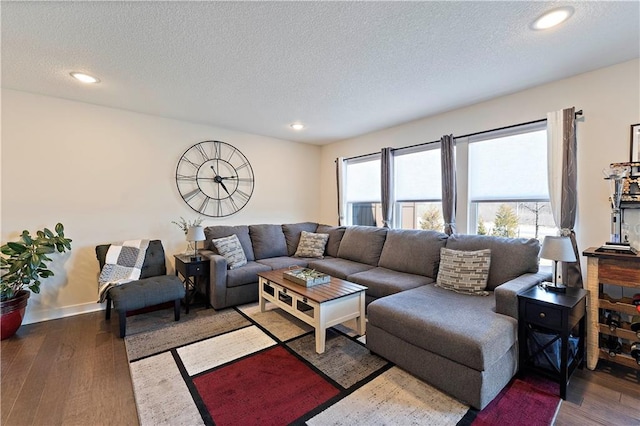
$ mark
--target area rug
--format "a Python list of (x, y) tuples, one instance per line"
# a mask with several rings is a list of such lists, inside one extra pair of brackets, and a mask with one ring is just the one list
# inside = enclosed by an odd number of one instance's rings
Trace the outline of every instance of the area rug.
[(271, 305), (263, 314), (255, 304), (219, 311), (208, 309), (193, 310), (178, 322), (173, 322), (171, 309), (130, 318), (125, 340), (139, 419), (141, 425), (305, 425), (424, 424), (428, 425), (551, 424), (559, 405), (557, 385), (528, 378), (513, 380), (488, 407), (478, 412), (367, 350), (364, 339), (345, 327), (339, 326), (327, 330), (325, 353), (316, 354), (313, 328)]

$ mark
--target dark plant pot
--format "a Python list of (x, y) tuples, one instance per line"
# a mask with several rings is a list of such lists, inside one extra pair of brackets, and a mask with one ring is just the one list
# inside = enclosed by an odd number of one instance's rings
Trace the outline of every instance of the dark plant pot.
[(3, 340), (14, 335), (21, 325), (23, 320), (27, 304), (27, 301), (30, 296), (30, 292), (25, 290), (20, 290), (14, 298), (4, 301), (0, 301), (0, 340)]

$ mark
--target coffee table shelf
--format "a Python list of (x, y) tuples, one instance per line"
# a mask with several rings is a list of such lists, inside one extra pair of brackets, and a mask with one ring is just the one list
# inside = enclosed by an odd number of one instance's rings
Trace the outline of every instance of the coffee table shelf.
[(365, 295), (366, 287), (340, 279), (332, 277), (329, 283), (317, 285), (312, 287), (305, 287), (283, 278), (284, 269), (259, 273), (259, 301), (261, 313), (265, 311), (266, 302), (268, 301), (315, 328), (316, 353), (323, 353), (325, 349), (326, 328), (352, 320), (356, 320), (356, 330), (359, 335), (364, 335), (366, 331), (365, 310)]

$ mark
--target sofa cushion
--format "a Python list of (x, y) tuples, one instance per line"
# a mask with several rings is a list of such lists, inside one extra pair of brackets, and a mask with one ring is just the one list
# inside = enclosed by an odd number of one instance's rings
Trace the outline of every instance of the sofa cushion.
[(294, 256), (298, 246), (302, 231), (311, 232), (316, 232), (318, 225), (317, 223), (309, 222), (305, 222), (303, 223), (287, 224), (283, 224), (282, 227), (286, 242), (288, 254), (288, 256)]
[(525, 273), (534, 273), (538, 271), (540, 243), (536, 239), (514, 238), (473, 235), (453, 234), (447, 239), (446, 248), (450, 249), (472, 251), (486, 249), (491, 249), (491, 265), (487, 285), (487, 290), (493, 290), (498, 286)]
[(318, 233), (324, 233), (329, 234), (329, 238), (326, 246), (325, 253), (328, 256), (334, 257), (338, 257), (338, 252), (340, 244), (345, 232), (346, 227), (342, 226), (337, 227), (333, 226), (325, 225), (320, 224), (317, 228), (315, 232)]
[(261, 259), (288, 255), (287, 246), (283, 230), (281, 225), (269, 224), (265, 224), (261, 225), (249, 225), (249, 233), (252, 242), (255, 259)]
[(259, 263), (254, 261), (252, 261), (241, 267), (227, 271), (227, 279), (226, 286), (230, 288), (259, 282), (257, 274), (260, 272), (270, 271), (271, 267)]
[(350, 275), (367, 270), (372, 269), (373, 266), (345, 259), (337, 258), (326, 258), (321, 260), (309, 259), (308, 267), (341, 279), (345, 279)]
[(463, 294), (486, 296), (490, 293), (485, 291), (491, 262), (491, 250), (487, 249), (475, 251), (461, 251), (441, 248), (441, 258), (439, 271), (437, 277), (436, 286)]
[(495, 301), (493, 297), (471, 297), (442, 289), (433, 285), (427, 285), (375, 300), (368, 307), (368, 319), (369, 323), (413, 345), (479, 371), (485, 371), (517, 343), (517, 321), (511, 317), (494, 313)]
[(249, 227), (245, 225), (235, 226), (227, 226), (218, 225), (214, 226), (209, 226), (204, 228), (206, 240), (205, 247), (217, 254), (219, 254), (212, 242), (213, 239), (216, 239), (230, 236), (235, 234), (238, 238), (248, 261), (252, 261), (255, 260), (251, 239), (249, 235)]
[(237, 235), (236, 234), (230, 236), (216, 239), (213, 239), (212, 242), (219, 254), (225, 258), (229, 269), (234, 269), (242, 266), (246, 264), (247, 260)]
[(379, 228), (367, 226), (353, 226), (347, 228), (338, 251), (338, 257), (374, 266), (378, 266), (378, 264), (385, 240), (387, 232), (387, 228)]
[(308, 263), (308, 259), (301, 258), (297, 258), (286, 256), (277, 257), (262, 259), (257, 260), (258, 263), (269, 266), (272, 270), (288, 268), (292, 266), (299, 266), (306, 267)]
[(362, 272), (356, 273), (348, 276), (346, 280), (369, 287), (366, 292), (368, 296), (379, 298), (417, 287), (432, 283), (435, 281), (428, 277), (396, 271), (380, 267), (378, 267)]
[(431, 277), (435, 279), (437, 275), (440, 258), (440, 249), (445, 246), (447, 237), (445, 233), (434, 231), (393, 229), (388, 231), (378, 265), (388, 269)]
[(299, 243), (294, 257), (313, 258), (323, 258), (324, 256), (325, 248), (330, 234), (321, 234), (302, 231)]

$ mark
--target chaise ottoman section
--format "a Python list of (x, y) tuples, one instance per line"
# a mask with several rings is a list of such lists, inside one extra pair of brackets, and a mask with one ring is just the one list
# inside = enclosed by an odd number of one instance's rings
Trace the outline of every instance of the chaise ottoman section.
[[(513, 318), (495, 313), (495, 301), (493, 297), (460, 294), (431, 285), (427, 285), (376, 300), (368, 306), (368, 320), (367, 347), (372, 351), (407, 369), (419, 377), (479, 409), (491, 401), (508, 382), (517, 370), (517, 321)], [(413, 351), (408, 353), (399, 349), (405, 346)], [(469, 381), (468, 377), (475, 377), (474, 381)]]

